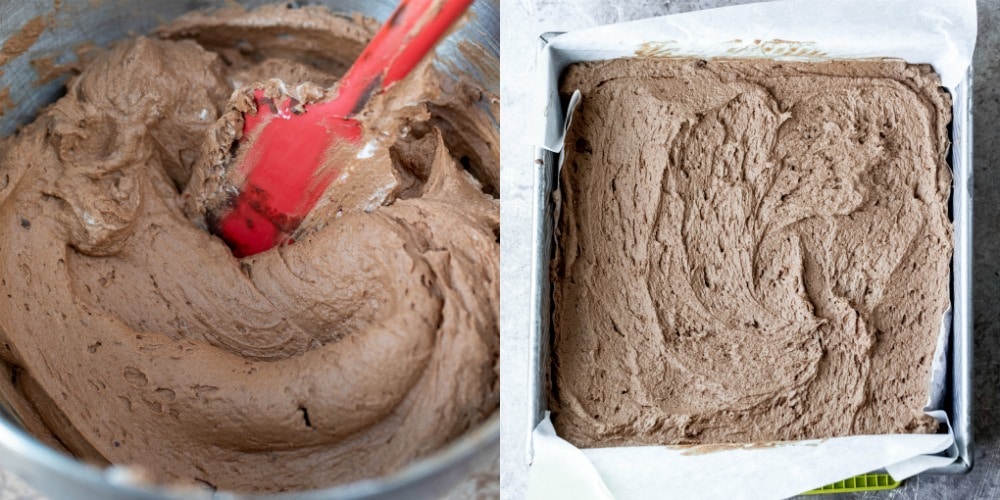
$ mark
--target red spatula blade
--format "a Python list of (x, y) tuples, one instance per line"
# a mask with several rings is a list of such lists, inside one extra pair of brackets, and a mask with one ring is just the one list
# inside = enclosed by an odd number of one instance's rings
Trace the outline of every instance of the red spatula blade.
[(261, 90), (255, 91), (256, 115), (245, 115), (244, 136), (240, 148), (238, 171), (245, 180), (238, 194), (212, 229), (228, 243), (237, 257), (259, 253), (285, 241), (315, 206), (329, 185), (340, 173), (336, 166), (324, 166), (332, 148), (361, 148), (362, 129), (358, 121), (349, 118), (362, 110), (372, 95), (404, 77), (416, 66), (467, 8), (473, 0), (403, 0), (338, 85), (335, 96), (329, 101), (306, 106), (301, 114), (294, 113), (297, 103), (287, 98), (279, 103), (269, 100)]

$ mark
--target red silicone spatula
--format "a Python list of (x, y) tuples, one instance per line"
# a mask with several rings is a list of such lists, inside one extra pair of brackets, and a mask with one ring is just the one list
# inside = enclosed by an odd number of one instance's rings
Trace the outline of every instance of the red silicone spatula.
[(316, 204), (327, 187), (340, 174), (336, 167), (322, 167), (331, 148), (350, 147), (360, 150), (362, 131), (360, 123), (352, 118), (363, 109), (370, 97), (406, 77), (469, 6), (473, 0), (403, 0), (337, 85), (333, 99), (305, 106), (305, 112), (292, 112), (299, 103), (290, 98), (278, 103), (266, 97), (263, 90), (255, 90), (256, 114), (246, 114), (240, 149), (250, 148), (232, 157), (241, 159), (235, 167), (245, 180), (238, 193), (229, 200), (223, 213), (211, 214), (211, 229), (228, 243), (237, 257), (252, 255), (274, 247), (287, 239)]

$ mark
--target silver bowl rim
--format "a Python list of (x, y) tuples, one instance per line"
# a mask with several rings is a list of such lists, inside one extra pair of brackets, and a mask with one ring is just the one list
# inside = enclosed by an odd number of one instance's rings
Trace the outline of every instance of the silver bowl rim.
[[(487, 420), (469, 430), (434, 453), (413, 461), (397, 471), (383, 476), (320, 489), (266, 494), (244, 494), (220, 490), (211, 494), (216, 497), (253, 498), (366, 498), (402, 490), (449, 469), (451, 465), (465, 461), (499, 446), (500, 434), (499, 408)], [(143, 483), (139, 472), (126, 466), (112, 465), (103, 469), (49, 447), (19, 427), (5, 414), (0, 419), (0, 450), (20, 459), (15, 469), (31, 464), (49, 473), (58, 474), (75, 482), (100, 487), (110, 487), (120, 493), (159, 498), (183, 497), (188, 498), (194, 493), (202, 491), (194, 488)]]

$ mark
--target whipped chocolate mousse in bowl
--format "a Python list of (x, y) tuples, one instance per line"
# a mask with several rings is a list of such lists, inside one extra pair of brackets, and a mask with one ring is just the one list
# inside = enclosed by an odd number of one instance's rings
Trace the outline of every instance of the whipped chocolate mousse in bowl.
[[(343, 159), (340, 175), (288, 244), (241, 260), (206, 229), (203, 195), (212, 185), (219, 159), (231, 152), (248, 88), (271, 85), (303, 101), (322, 99), (392, 10), (395, 2), (285, 4), (186, 11), (206, 4), (140, 2), (122, 9), (88, 1), (24, 6), (23, 21), (0, 25), (5, 57), (0, 83), (8, 97), (0, 142), (0, 332), (3, 466), (20, 473), (45, 493), (113, 495), (226, 491), (242, 493), (306, 492), (343, 497), (438, 495), (491, 458), (498, 444), (499, 182), (496, 3), (478, 2), (434, 56), (406, 79), (372, 100), (359, 117), (365, 128), (365, 151)], [(46, 71), (61, 68), (73, 74), (48, 83)], [(64, 82), (65, 95), (36, 102)], [(25, 97), (25, 81), (36, 83), (38, 96)]]

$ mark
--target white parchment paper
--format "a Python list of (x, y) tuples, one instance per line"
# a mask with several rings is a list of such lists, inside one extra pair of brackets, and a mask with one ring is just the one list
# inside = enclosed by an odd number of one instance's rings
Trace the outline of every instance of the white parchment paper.
[[(976, 9), (974, 0), (838, 0), (834, 1), (786, 0), (686, 13), (576, 31), (554, 38), (539, 55), (540, 83), (532, 124), (542, 148), (561, 153), (568, 115), (559, 102), (558, 79), (565, 67), (574, 62), (636, 56), (750, 57), (806, 61), (833, 59), (892, 58), (933, 65), (945, 87), (953, 91), (966, 78), (976, 40)], [(786, 443), (774, 447), (738, 449), (701, 454), (660, 446), (578, 449), (556, 435), (547, 415), (532, 433), (529, 499), (730, 498), (765, 499), (787, 497), (859, 474), (885, 468), (897, 481), (953, 461), (956, 453), (954, 437), (945, 413), (939, 410), (944, 383), (946, 342), (951, 322), (950, 310), (944, 318), (932, 375), (927, 412), (943, 423), (948, 432), (934, 435), (898, 435), (858, 436)]]
[[(936, 0), (786, 0), (704, 10), (574, 31), (557, 37), (543, 50), (538, 66), (541, 85), (535, 108), (540, 115), (532, 116), (529, 122), (544, 129), (535, 133), (545, 148), (558, 153), (562, 148), (564, 113), (559, 104), (558, 79), (565, 67), (572, 62), (600, 60), (634, 56), (638, 53), (701, 57), (750, 57), (805, 61), (829, 59), (898, 58), (913, 63), (931, 63), (941, 77), (943, 85), (952, 90), (965, 78), (974, 50), (977, 26), (975, 0), (953, 0), (944, 2)], [(788, 41), (806, 49), (796, 53), (783, 52)]]

